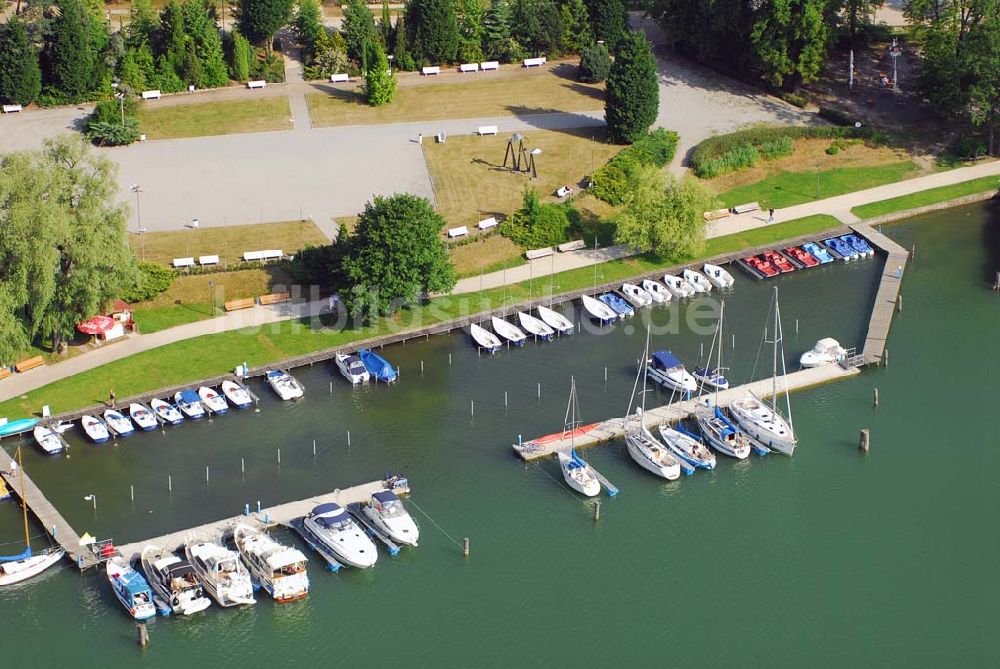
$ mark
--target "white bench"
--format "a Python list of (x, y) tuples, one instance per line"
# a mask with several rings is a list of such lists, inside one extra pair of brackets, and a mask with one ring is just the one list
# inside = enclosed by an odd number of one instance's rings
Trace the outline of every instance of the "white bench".
[(479, 63), (479, 66), (482, 71), (493, 70), (498, 70), (500, 66), (499, 61), (488, 61)]
[(161, 90), (150, 90), (148, 91), (143, 91), (141, 94), (142, 100), (160, 99), (161, 95)]
[(19, 104), (6, 104), (2, 106), (2, 110), (4, 114), (14, 113), (22, 111), (23, 107)]
[(467, 64), (460, 64), (459, 70), (463, 73), (471, 72), (475, 72), (479, 70), (479, 63), (469, 63)]
[(558, 245), (557, 249), (560, 253), (581, 250), (585, 248), (585, 242), (582, 240), (576, 240), (568, 242)]
[(427, 66), (423, 67), (421, 71), (422, 75), (440, 75), (440, 66)]
[(448, 230), (448, 234), (449, 238), (454, 238), (468, 235), (469, 233), (467, 226), (459, 226), (461, 227), (452, 228)]
[(549, 256), (553, 254), (553, 247), (548, 247), (546, 248), (538, 249), (534, 249), (526, 251), (524, 255), (528, 260), (532, 260)]
[(733, 212), (736, 214), (741, 214), (754, 211), (760, 210), (760, 206), (758, 202), (752, 202), (743, 204), (733, 207)]
[(497, 226), (498, 222), (495, 217), (491, 217), (478, 222), (477, 227), (481, 230), (485, 230), (493, 228)]
[(330, 82), (335, 83), (342, 83), (349, 82), (349, 74), (345, 73), (338, 74), (330, 74)]
[(255, 81), (248, 81), (246, 86), (250, 89), (256, 89), (261, 88), (261, 89), (266, 87), (266, 80), (257, 80)]
[(481, 136), (490, 135), (498, 135), (498, 126), (494, 125), (492, 126), (478, 126), (477, 134)]
[(556, 192), (557, 197), (564, 198), (572, 194), (573, 190), (571, 186), (564, 185), (558, 188)]
[(172, 263), (174, 268), (190, 267), (195, 265), (195, 259), (192, 257), (188, 257), (184, 258), (175, 258)]
[(203, 266), (208, 265), (215, 265), (219, 264), (220, 260), (218, 255), (202, 255), (198, 259), (199, 264)]
[(528, 58), (523, 60), (523, 66), (527, 68), (534, 67), (539, 67), (545, 65), (547, 61), (546, 57), (538, 57), (534, 58)]
[(243, 261), (263, 261), (273, 259), (280, 259), (284, 255), (282, 250), (262, 250), (258, 251), (252, 251), (244, 252), (243, 257)]

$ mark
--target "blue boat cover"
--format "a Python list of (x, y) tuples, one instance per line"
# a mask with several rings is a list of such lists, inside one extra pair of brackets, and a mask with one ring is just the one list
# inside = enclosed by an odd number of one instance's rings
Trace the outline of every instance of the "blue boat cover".
[(715, 407), (715, 417), (723, 422), (727, 427), (730, 432), (737, 432), (734, 426), (722, 412), (718, 407)]
[(329, 528), (348, 519), (346, 511), (336, 503), (327, 503), (316, 506), (311, 513), (318, 525)]
[(384, 504), (399, 499), (393, 492), (389, 491), (381, 491), (373, 493), (373, 498)]
[(40, 420), (36, 418), (26, 418), (12, 421), (0, 427), (0, 436), (7, 436), (17, 434), (33, 428)]
[(187, 390), (181, 391), (181, 398), (184, 402), (189, 403), (196, 403), (200, 401), (200, 397), (196, 391), (189, 389)]
[(618, 313), (633, 314), (634, 312), (633, 308), (622, 298), (612, 293), (605, 293), (600, 295), (598, 299), (605, 303)]
[(133, 595), (150, 592), (148, 584), (144, 577), (138, 571), (134, 570), (119, 575), (118, 579), (124, 586), (129, 593)]
[(682, 366), (681, 362), (671, 351), (658, 351), (653, 353), (652, 357), (655, 368), (665, 370)]
[(368, 349), (359, 349), (358, 354), (369, 373), (373, 375), (380, 381), (392, 381), (396, 379), (397, 372), (388, 361), (377, 353)]
[(26, 559), (32, 557), (32, 551), (29, 545), (22, 553), (18, 555), (8, 556), (0, 556), (0, 562), (12, 562)]

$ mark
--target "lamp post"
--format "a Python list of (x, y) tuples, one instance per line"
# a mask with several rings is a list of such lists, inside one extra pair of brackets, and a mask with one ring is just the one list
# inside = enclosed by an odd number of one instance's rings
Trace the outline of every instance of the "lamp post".
[(97, 498), (96, 494), (89, 494), (84, 496), (83, 500), (92, 502), (93, 509), (96, 513), (97, 507)]
[(144, 262), (144, 242), (143, 233), (145, 230), (141, 225), (141, 215), (139, 194), (143, 192), (140, 185), (136, 184), (132, 184), (129, 188), (130, 191), (135, 194), (136, 202), (136, 208), (138, 232), (140, 237), (142, 259)]
[(213, 317), (216, 315), (215, 297), (215, 293), (214, 288), (215, 288), (215, 284), (214, 280), (209, 280), (208, 285), (210, 289), (211, 297), (212, 309), (211, 313)]

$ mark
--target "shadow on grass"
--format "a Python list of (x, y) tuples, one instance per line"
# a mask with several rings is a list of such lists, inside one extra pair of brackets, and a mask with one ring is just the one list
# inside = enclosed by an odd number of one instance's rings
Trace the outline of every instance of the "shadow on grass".
[(360, 106), (369, 107), (366, 99), (362, 93), (355, 89), (348, 89), (335, 87), (330, 85), (315, 84), (311, 87), (317, 91), (328, 95), (332, 98)]
[(595, 100), (603, 104), (605, 100), (605, 95), (603, 90), (577, 82), (563, 84), (563, 86), (577, 93)]

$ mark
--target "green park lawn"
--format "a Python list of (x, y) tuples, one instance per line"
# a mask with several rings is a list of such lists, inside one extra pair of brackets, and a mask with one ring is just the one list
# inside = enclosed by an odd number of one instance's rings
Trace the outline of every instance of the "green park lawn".
[(289, 100), (285, 95), (262, 99), (215, 102), (156, 107), (154, 103), (144, 103), (138, 113), (141, 131), (151, 140), (283, 130), (292, 128)]
[(997, 176), (990, 176), (926, 190), (907, 195), (871, 203), (852, 208), (851, 212), (863, 220), (891, 213), (908, 210), (980, 193), (997, 190), (1000, 180)]
[[(529, 281), (503, 287), (470, 294), (437, 297), (422, 305), (402, 310), (390, 318), (360, 329), (333, 329), (318, 323), (287, 321), (262, 327), (220, 333), (181, 341), (125, 358), (61, 380), (0, 404), (0, 416), (16, 417), (33, 414), (45, 403), (57, 414), (102, 401), (109, 387), (122, 397), (224, 373), (243, 360), (256, 367), (327, 348), (344, 345), (386, 332), (388, 324), (398, 330), (421, 327), (499, 306), (505, 296), (516, 304), (529, 298)], [(817, 216), (768, 226), (734, 235), (709, 240), (699, 259), (736, 251), (744, 248), (829, 229), (839, 224), (832, 217)], [(646, 255), (607, 262), (599, 266), (603, 282), (612, 282), (696, 258), (662, 258)], [(594, 274), (592, 266), (556, 274), (553, 283), (557, 291), (566, 292), (592, 285)]]

